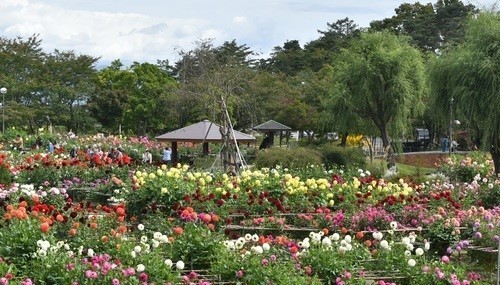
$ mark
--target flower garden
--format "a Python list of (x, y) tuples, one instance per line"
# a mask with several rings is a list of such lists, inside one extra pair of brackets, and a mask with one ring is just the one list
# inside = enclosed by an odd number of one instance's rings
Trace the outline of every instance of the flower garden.
[[(361, 284), (495, 284), (497, 268), (497, 255), (500, 238), (500, 179), (494, 176), (491, 160), (483, 153), (451, 156), (421, 183), (409, 178), (376, 177), (366, 170), (357, 168), (329, 169), (316, 165), (298, 169), (272, 168), (244, 170), (237, 176), (207, 172), (182, 165), (145, 165), (138, 163), (140, 155), (145, 148), (151, 149), (157, 160), (162, 146), (146, 139), (120, 139), (116, 137), (90, 137), (69, 140), (52, 155), (41, 150), (1, 152), (0, 160), (0, 284)], [(106, 148), (119, 145), (126, 151), (119, 160), (97, 158), (88, 154), (84, 146), (90, 144)], [(76, 158), (70, 158), (67, 154), (71, 146), (81, 147)]]

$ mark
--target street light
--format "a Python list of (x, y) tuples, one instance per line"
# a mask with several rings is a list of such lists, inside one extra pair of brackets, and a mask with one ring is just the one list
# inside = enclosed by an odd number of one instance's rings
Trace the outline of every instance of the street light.
[(451, 154), (454, 146), (453, 139), (453, 125), (459, 125), (462, 123), (458, 120), (453, 120), (453, 115), (452, 111), (454, 98), (452, 96), (450, 103), (450, 107), (449, 130), (449, 154)]
[(453, 121), (452, 116), (453, 104), (454, 98), (452, 97), (450, 101), (449, 119), (449, 153), (451, 156), (452, 140), (452, 135)]
[(4, 134), (5, 130), (5, 95), (7, 92), (7, 88), (3, 87), (1, 89), (0, 87), (0, 92), (2, 95), (2, 134)]

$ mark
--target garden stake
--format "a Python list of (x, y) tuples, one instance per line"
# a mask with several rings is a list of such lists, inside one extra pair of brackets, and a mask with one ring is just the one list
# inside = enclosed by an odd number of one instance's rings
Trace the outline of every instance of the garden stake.
[(497, 272), (496, 281), (496, 285), (500, 285), (500, 241), (498, 241), (498, 245), (497, 258)]

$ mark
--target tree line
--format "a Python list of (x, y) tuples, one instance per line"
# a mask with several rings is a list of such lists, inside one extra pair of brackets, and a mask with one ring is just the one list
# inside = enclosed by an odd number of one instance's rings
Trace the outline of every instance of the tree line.
[(118, 58), (102, 70), (95, 68), (99, 58), (70, 51), (45, 52), (41, 48), (41, 39), (36, 34), (29, 38), (0, 38), (0, 83), (9, 90), (5, 97), (5, 126), (22, 128), (31, 134), (50, 124), (61, 126), (76, 133), (117, 132), (119, 127), (126, 134), (154, 136), (205, 119), (218, 121), (221, 115), (221, 101), (227, 102), (228, 110), (236, 129), (246, 130), (269, 119), (274, 119), (297, 130), (314, 132), (319, 135), (334, 131), (344, 138), (351, 132), (380, 136), (385, 147), (394, 139), (406, 137), (416, 125), (427, 128), (432, 135), (441, 136), (449, 128), (451, 114), (462, 120), (462, 127), (469, 130), (478, 144), (493, 152), (498, 170), (500, 125), (499, 66), (499, 15), (495, 6), (489, 11), (481, 11), (474, 6), (457, 0), (438, 0), (435, 4), (405, 3), (396, 8), (394, 17), (371, 22), (368, 28), (360, 28), (349, 17), (328, 23), (325, 30), (318, 30), (319, 38), (302, 45), (298, 40), (290, 40), (274, 48), (269, 58), (261, 58), (249, 47), (234, 40), (215, 46), (211, 40), (200, 40), (192, 50), (179, 52), (179, 61), (158, 60), (156, 64), (135, 62), (125, 67)]

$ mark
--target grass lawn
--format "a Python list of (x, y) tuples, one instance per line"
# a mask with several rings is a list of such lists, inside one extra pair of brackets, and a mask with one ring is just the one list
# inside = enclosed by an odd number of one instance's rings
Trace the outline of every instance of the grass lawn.
[(416, 166), (399, 163), (396, 163), (396, 166), (397, 170), (401, 175), (406, 176), (416, 176), (427, 175), (435, 172), (437, 168), (432, 168), (426, 167)]
[[(397, 174), (395, 178), (413, 177), (412, 180), (417, 181), (422, 180), (428, 175), (436, 172), (437, 168), (421, 166), (412, 165), (399, 162), (396, 163)], [(373, 173), (381, 174), (382, 177), (386, 170), (386, 163), (384, 159), (374, 159), (372, 163), (368, 162), (368, 169)]]

